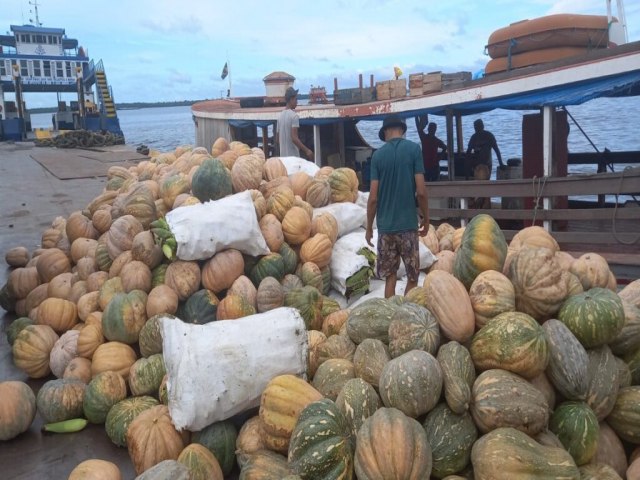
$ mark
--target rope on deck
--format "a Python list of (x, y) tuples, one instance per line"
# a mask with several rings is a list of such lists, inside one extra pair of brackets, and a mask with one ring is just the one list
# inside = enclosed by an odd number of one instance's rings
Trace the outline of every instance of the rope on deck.
[(117, 135), (110, 132), (102, 133), (91, 132), (86, 130), (73, 130), (52, 138), (38, 139), (35, 141), (35, 145), (41, 147), (74, 148), (78, 147), (82, 148), (108, 146), (123, 144), (125, 143), (123, 135)]

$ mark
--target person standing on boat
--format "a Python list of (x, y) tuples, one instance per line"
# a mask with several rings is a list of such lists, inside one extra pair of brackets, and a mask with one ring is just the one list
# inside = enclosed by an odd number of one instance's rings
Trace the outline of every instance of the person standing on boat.
[(299, 122), (299, 118), (295, 110), (297, 106), (297, 97), (298, 91), (292, 87), (288, 87), (285, 93), (286, 108), (280, 114), (278, 118), (277, 125), (276, 143), (279, 147), (279, 156), (293, 156), (300, 157), (302, 151), (307, 159), (313, 160), (314, 155), (312, 150), (305, 146), (298, 136)]
[(440, 174), (439, 159), (447, 152), (447, 145), (435, 135), (438, 126), (432, 122), (428, 124), (427, 133), (424, 132), (425, 126), (427, 126), (428, 116), (419, 116), (415, 118), (416, 127), (421, 141), (423, 163), (425, 172), (424, 176), (426, 181), (435, 181), (439, 180)]
[(492, 150), (495, 151), (500, 167), (504, 166), (502, 159), (500, 150), (498, 146), (494, 135), (490, 132), (484, 129), (484, 125), (481, 119), (474, 120), (474, 127), (475, 133), (471, 136), (466, 153), (466, 177), (473, 176), (475, 168), (479, 165), (485, 165), (488, 169), (490, 179), (492, 168)]
[[(367, 206), (367, 225), (365, 237), (368, 244), (372, 247), (373, 223), (377, 217), (378, 236), (377, 245), (377, 262), (378, 276), (385, 279), (385, 299), (395, 295), (398, 268), (402, 259), (406, 268), (407, 280), (405, 294), (417, 285), (419, 273), (419, 236), (427, 235), (429, 224), (429, 216), (426, 189), (424, 182), (424, 169), (419, 146), (415, 143), (404, 138), (407, 127), (404, 121), (397, 115), (391, 115), (384, 119), (383, 124), (379, 132), (379, 138), (386, 143), (373, 154), (371, 162), (371, 179), (370, 190)], [(419, 226), (416, 208), (416, 200), (422, 217)]]

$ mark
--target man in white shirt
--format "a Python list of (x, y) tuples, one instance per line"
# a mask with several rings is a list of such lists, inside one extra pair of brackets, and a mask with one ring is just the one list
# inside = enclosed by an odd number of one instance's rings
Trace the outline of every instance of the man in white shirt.
[(277, 125), (276, 143), (279, 145), (279, 155), (283, 157), (288, 156), (293, 156), (300, 157), (300, 152), (303, 152), (305, 157), (310, 160), (313, 160), (314, 152), (305, 146), (298, 136), (299, 122), (299, 118), (295, 110), (297, 106), (297, 97), (298, 91), (290, 86), (285, 93), (286, 108), (280, 114), (278, 118)]

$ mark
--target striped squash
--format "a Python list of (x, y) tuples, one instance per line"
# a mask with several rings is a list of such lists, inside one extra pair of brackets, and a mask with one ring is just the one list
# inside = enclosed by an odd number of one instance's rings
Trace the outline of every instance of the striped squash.
[(619, 388), (619, 376), (618, 368), (615, 357), (608, 346), (605, 345), (588, 351), (590, 379), (587, 393), (586, 402), (593, 411), (599, 421), (604, 420), (612, 410), (615, 403)]
[(193, 443), (186, 446), (178, 456), (177, 461), (187, 467), (189, 471), (189, 480), (223, 480), (224, 476), (218, 461), (211, 451), (204, 446), (198, 443)]
[(412, 350), (424, 350), (435, 356), (440, 344), (440, 332), (438, 324), (433, 314), (426, 308), (414, 303), (407, 302), (403, 304), (396, 310), (391, 319), (388, 332), (389, 338), (389, 350), (392, 357), (395, 358)]
[(451, 341), (440, 347), (437, 355), (437, 359), (442, 369), (445, 400), (453, 412), (460, 415), (467, 411), (471, 402), (471, 390), (476, 379), (475, 367), (470, 354), (468, 350), (457, 342)]
[(637, 445), (640, 444), (640, 386), (631, 386), (629, 387), (621, 388), (619, 392), (615, 403), (613, 409), (607, 418), (607, 422), (620, 438)]
[(366, 419), (375, 413), (381, 407), (381, 400), (374, 388), (370, 384), (359, 378), (353, 378), (345, 383), (337, 397), (336, 404), (345, 417), (351, 428), (351, 435), (355, 438), (358, 431)]
[(598, 421), (595, 415), (589, 406), (583, 402), (568, 401), (563, 403), (558, 406), (552, 415), (549, 422), (549, 429), (556, 434), (559, 439), (566, 449), (571, 455), (578, 466), (588, 463), (596, 453), (599, 429)]

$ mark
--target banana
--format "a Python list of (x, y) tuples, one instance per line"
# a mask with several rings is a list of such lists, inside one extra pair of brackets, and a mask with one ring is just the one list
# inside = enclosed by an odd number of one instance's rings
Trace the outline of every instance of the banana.
[(169, 260), (173, 260), (174, 258), (174, 252), (172, 248), (169, 245), (165, 244), (162, 246), (162, 250), (164, 254)]
[(167, 230), (169, 230), (169, 226), (164, 217), (163, 217), (151, 222), (150, 226), (153, 228), (159, 228)]
[(177, 250), (177, 243), (176, 239), (172, 236), (166, 239), (164, 243), (172, 248), (173, 252)]
[(151, 231), (155, 238), (161, 241), (163, 241), (173, 236), (171, 232), (169, 230), (161, 228), (152, 228)]
[(42, 432), (59, 433), (71, 433), (78, 432), (82, 430), (86, 427), (88, 423), (87, 419), (81, 418), (77, 418), (73, 419), (67, 420), (64, 421), (46, 424), (42, 426)]

